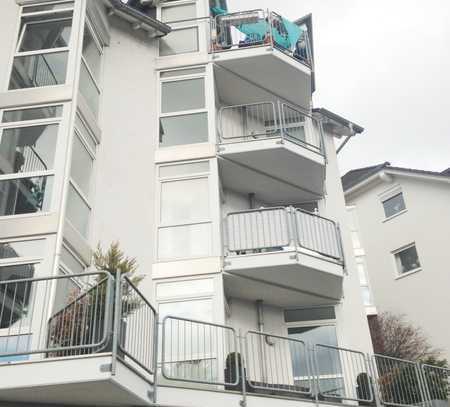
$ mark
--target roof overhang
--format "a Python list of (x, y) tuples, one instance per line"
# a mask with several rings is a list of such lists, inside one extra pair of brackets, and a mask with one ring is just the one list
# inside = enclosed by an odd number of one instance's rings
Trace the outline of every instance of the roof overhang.
[(140, 29), (146, 31), (151, 38), (160, 37), (166, 35), (171, 31), (171, 27), (154, 18), (147, 15), (131, 7), (119, 0), (103, 0), (103, 2), (109, 10), (109, 15), (115, 15), (127, 21), (131, 24), (132, 28), (136, 30)]
[(397, 168), (383, 168), (350, 188), (343, 191), (346, 198), (356, 195), (365, 191), (373, 185), (377, 185), (381, 182), (392, 182), (394, 177), (403, 177), (412, 178), (429, 182), (442, 182), (450, 184), (450, 179), (449, 175), (436, 173), (437, 174), (420, 173), (412, 170)]
[(339, 138), (344, 137), (350, 137), (363, 132), (364, 128), (324, 108), (313, 108), (313, 113), (317, 118), (321, 120), (325, 130), (330, 133)]

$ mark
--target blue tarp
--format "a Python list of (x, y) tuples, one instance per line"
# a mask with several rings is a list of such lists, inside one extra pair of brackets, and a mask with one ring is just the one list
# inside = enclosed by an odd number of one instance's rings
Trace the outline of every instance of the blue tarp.
[(227, 10), (223, 9), (220, 7), (211, 7), (211, 11), (213, 16), (214, 17), (218, 15), (222, 15), (227, 14)]
[[(273, 20), (272, 34), (275, 44), (281, 47), (292, 50), (294, 49), (298, 41), (303, 34), (303, 29), (285, 18), (281, 17)], [(247, 36), (250, 42), (263, 41), (269, 30), (269, 23), (264, 20), (256, 23), (244, 24), (237, 26), (236, 28)]]

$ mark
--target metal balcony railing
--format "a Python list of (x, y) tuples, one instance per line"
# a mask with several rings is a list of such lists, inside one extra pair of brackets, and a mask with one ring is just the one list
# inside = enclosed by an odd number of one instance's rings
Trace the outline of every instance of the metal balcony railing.
[[(248, 330), (245, 334), (236, 333), (232, 327), (169, 316), (163, 322), (162, 339), (163, 346), (162, 363), (163, 374), (168, 380), (209, 384), (240, 392), (245, 400), (248, 393), (255, 393), (321, 400), (337, 403), (345, 403), (372, 406), (395, 406), (399, 407), (426, 406), (439, 406), (439, 402), (448, 403), (450, 370), (445, 368), (396, 359), (379, 355), (370, 355), (351, 349), (321, 344), (307, 344), (295, 338)], [(214, 360), (216, 364), (206, 364), (202, 366), (200, 362)], [(171, 366), (175, 363), (179, 364), (176, 369)]]
[(212, 52), (223, 52), (252, 47), (269, 46), (279, 50), (311, 68), (313, 67), (313, 63), (311, 43), (307, 29), (305, 25), (297, 25), (289, 21), (275, 12), (266, 11), (261, 9), (219, 15), (212, 19), (212, 32), (211, 44)]
[(224, 144), (229, 143), (244, 142), (274, 138), (282, 138), (306, 148), (319, 154), (324, 155), (324, 151), (323, 138), (319, 124), (314, 125), (315, 119), (301, 110), (286, 103), (278, 102), (262, 102), (259, 103), (229, 106), (222, 107), (219, 112), (219, 127), (220, 141)]
[(315, 214), (291, 207), (276, 207), (272, 208), (265, 208), (229, 213), (226, 218), (227, 250), (227, 255), (240, 255), (254, 253), (280, 251), (290, 248), (302, 248), (327, 257), (339, 262), (343, 262), (343, 255), (340, 232), (337, 224), (333, 221)]
[[(23, 278), (0, 282), (0, 364), (26, 360), (36, 361), (54, 358), (82, 356), (88, 354), (111, 353), (113, 358), (118, 358), (140, 372), (149, 383), (154, 383), (157, 355), (157, 312), (132, 282), (125, 276), (114, 276), (105, 272), (96, 272), (41, 278)], [(34, 270), (24, 265), (23, 276), (32, 275)]]

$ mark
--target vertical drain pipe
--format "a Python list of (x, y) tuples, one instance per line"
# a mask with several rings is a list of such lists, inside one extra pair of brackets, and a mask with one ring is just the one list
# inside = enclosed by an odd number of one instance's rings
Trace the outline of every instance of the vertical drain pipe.
[[(260, 340), (259, 342), (261, 359), (260, 364), (261, 362), (261, 368), (262, 380), (264, 383), (267, 382), (266, 358), (265, 351), (265, 337), (262, 335), (260, 335)], [(264, 304), (263, 300), (257, 300), (256, 303), (257, 318), (258, 330), (260, 333), (264, 333)]]

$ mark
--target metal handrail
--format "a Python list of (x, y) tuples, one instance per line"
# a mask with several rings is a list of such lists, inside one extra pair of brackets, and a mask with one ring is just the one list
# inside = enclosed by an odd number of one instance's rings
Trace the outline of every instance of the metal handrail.
[[(168, 380), (224, 386), (238, 386), (240, 379), (237, 336), (234, 328), (224, 325), (192, 319), (167, 315), (162, 322), (161, 375)], [(216, 368), (212, 367), (201, 373), (199, 368), (195, 376), (191, 369), (192, 376), (188, 377), (168, 372), (168, 365), (180, 363), (185, 363), (189, 364), (193, 361), (205, 361), (203, 360), (217, 361)], [(230, 367), (230, 371), (232, 380), (228, 380), (224, 373), (224, 379), (220, 381), (221, 371), (227, 364), (226, 360), (235, 365)], [(175, 339), (173, 333), (173, 326), (174, 322), (177, 334)], [(170, 321), (170, 336), (168, 332), (168, 321)], [(176, 347), (173, 346), (173, 341), (176, 341)], [(183, 336), (179, 335), (179, 331), (183, 332)], [(168, 353), (168, 343), (171, 345)], [(172, 353), (175, 347), (175, 355)], [(223, 360), (223, 366), (220, 365)]]
[[(282, 250), (282, 248), (293, 246), (309, 250), (343, 263), (343, 255), (338, 224), (332, 220), (316, 214), (292, 207), (273, 207), (232, 212), (227, 214), (226, 218), (227, 244), (227, 251), (237, 253), (249, 251), (258, 251), (272, 249)], [(265, 219), (259, 218), (254, 215), (269, 213), (283, 213), (283, 217), (278, 215), (276, 220), (269, 217)]]
[[(280, 24), (283, 25), (282, 18), (279, 14), (261, 9), (255, 9), (238, 12), (218, 15), (211, 21), (211, 33), (216, 33), (211, 35), (211, 53), (226, 52), (238, 49), (268, 46), (272, 48), (280, 51), (312, 69), (313, 63), (311, 45), (308, 31), (305, 29), (296, 44), (291, 44), (291, 48), (287, 48), (281, 44), (277, 42), (273, 34), (274, 30), (279, 31)], [(239, 30), (240, 25), (262, 24), (262, 22), (266, 24), (266, 30), (262, 37), (247, 35)], [(302, 44), (304, 44), (304, 55), (302, 55)]]
[[(317, 120), (309, 113), (303, 109), (281, 101), (265, 101), (252, 103), (226, 106), (222, 106), (219, 110), (219, 137), (222, 144), (253, 141), (278, 137), (290, 142), (296, 144), (322, 156), (326, 156), (320, 127)], [(298, 134), (293, 134), (292, 129), (297, 131), (302, 128), (303, 138)], [(311, 122), (317, 123), (316, 129), (312, 128), (308, 123)]]

